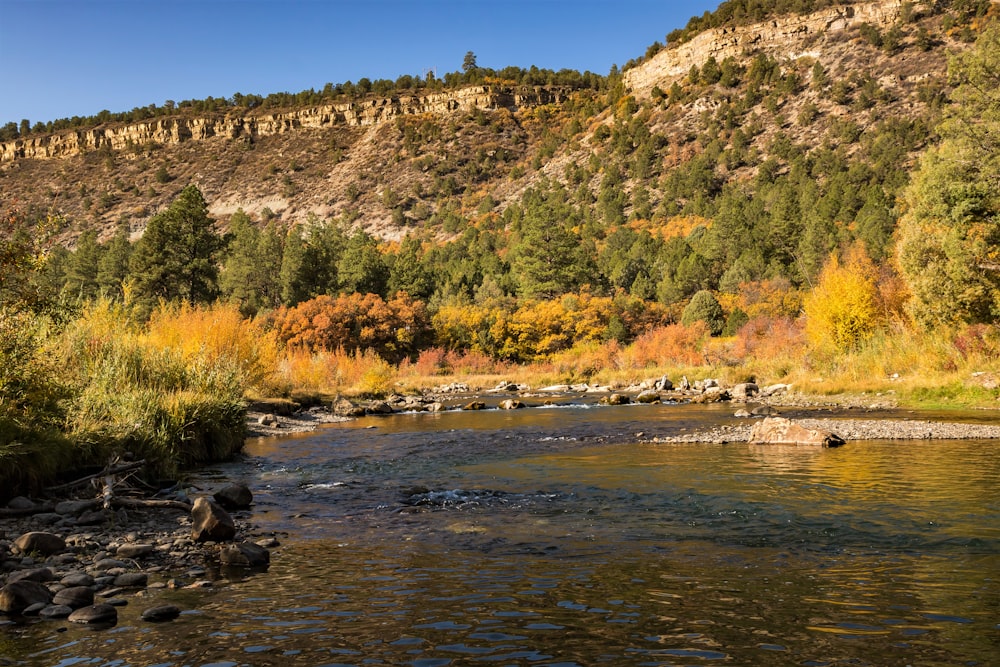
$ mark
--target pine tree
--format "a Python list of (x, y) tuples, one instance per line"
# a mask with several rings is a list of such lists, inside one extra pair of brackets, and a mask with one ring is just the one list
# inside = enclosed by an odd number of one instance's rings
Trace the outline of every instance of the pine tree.
[(132, 251), (132, 246), (129, 239), (129, 232), (128, 223), (120, 224), (115, 234), (104, 246), (104, 250), (98, 263), (97, 282), (100, 291), (109, 298), (122, 299), (124, 295), (124, 285), (129, 275), (129, 264)]
[(217, 270), (216, 258), (222, 244), (221, 239), (214, 231), (214, 221), (208, 216), (207, 205), (199, 189), (193, 185), (188, 185), (166, 210), (149, 219), (144, 235), (136, 244), (130, 262), (130, 276), (133, 280), (136, 298), (141, 310), (150, 312), (158, 299), (167, 301), (184, 300), (195, 303), (212, 301), (217, 292)]

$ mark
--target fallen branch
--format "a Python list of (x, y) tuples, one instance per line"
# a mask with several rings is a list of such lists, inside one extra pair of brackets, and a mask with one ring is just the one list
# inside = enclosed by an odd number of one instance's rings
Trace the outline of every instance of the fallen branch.
[(90, 481), (99, 477), (110, 476), (139, 469), (145, 465), (145, 460), (142, 460), (116, 466), (110, 466), (99, 472), (64, 484), (46, 488), (46, 493), (56, 493), (72, 489), (84, 485)]

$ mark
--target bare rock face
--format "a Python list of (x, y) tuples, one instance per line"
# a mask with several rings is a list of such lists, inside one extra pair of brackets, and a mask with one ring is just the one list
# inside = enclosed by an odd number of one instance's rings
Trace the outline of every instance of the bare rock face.
[(253, 501), (253, 494), (247, 485), (243, 483), (236, 483), (225, 486), (213, 495), (214, 500), (225, 509), (232, 510), (245, 509), (249, 507)]
[(52, 594), (45, 586), (38, 582), (27, 580), (23, 580), (7, 584), (0, 591), (0, 612), (11, 614), (16, 614), (33, 605), (41, 603), (47, 605), (52, 601)]
[(844, 439), (834, 433), (820, 429), (807, 428), (788, 419), (777, 417), (769, 417), (754, 424), (751, 430), (749, 444), (810, 445), (828, 447), (835, 447), (844, 444)]
[(14, 547), (22, 553), (30, 553), (34, 552), (47, 556), (59, 553), (66, 549), (66, 544), (63, 538), (51, 533), (41, 532), (29, 532), (19, 537), (14, 543)]
[(191, 513), (192, 519), (192, 540), (197, 542), (210, 541), (222, 542), (232, 540), (236, 533), (235, 524), (232, 518), (225, 510), (212, 500), (203, 496), (195, 500)]

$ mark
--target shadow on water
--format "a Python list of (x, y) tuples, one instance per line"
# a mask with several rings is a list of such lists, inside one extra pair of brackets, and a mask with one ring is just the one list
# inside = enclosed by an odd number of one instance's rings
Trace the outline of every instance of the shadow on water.
[(262, 530), (287, 533), (267, 573), (219, 583), (209, 592), (164, 591), (154, 595), (189, 610), (171, 624), (151, 626), (137, 620), (143, 604), (126, 606), (117, 628), (102, 633), (41, 623), (23, 630), (33, 646), (9, 651), (31, 664), (238, 665), (412, 664), (675, 665), (685, 664), (818, 665), (994, 664), (1000, 652), (1000, 447), (994, 442), (855, 442), (834, 450), (725, 444), (675, 445), (639, 443), (638, 432), (647, 438), (733, 422), (728, 408), (684, 406), (571, 406), (516, 411), (399, 415), (332, 426), (307, 436), (250, 442), (245, 459), (213, 472), (250, 481), (257, 497), (252, 522)]

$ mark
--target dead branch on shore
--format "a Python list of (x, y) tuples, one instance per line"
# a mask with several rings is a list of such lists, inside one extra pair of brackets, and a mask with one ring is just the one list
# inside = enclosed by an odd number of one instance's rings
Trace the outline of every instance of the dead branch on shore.
[(101, 471), (64, 484), (46, 488), (46, 493), (56, 493), (73, 489), (84, 485), (96, 478), (103, 477), (112, 476), (140, 469), (146, 463), (144, 459), (139, 461), (117, 465), (111, 464)]

